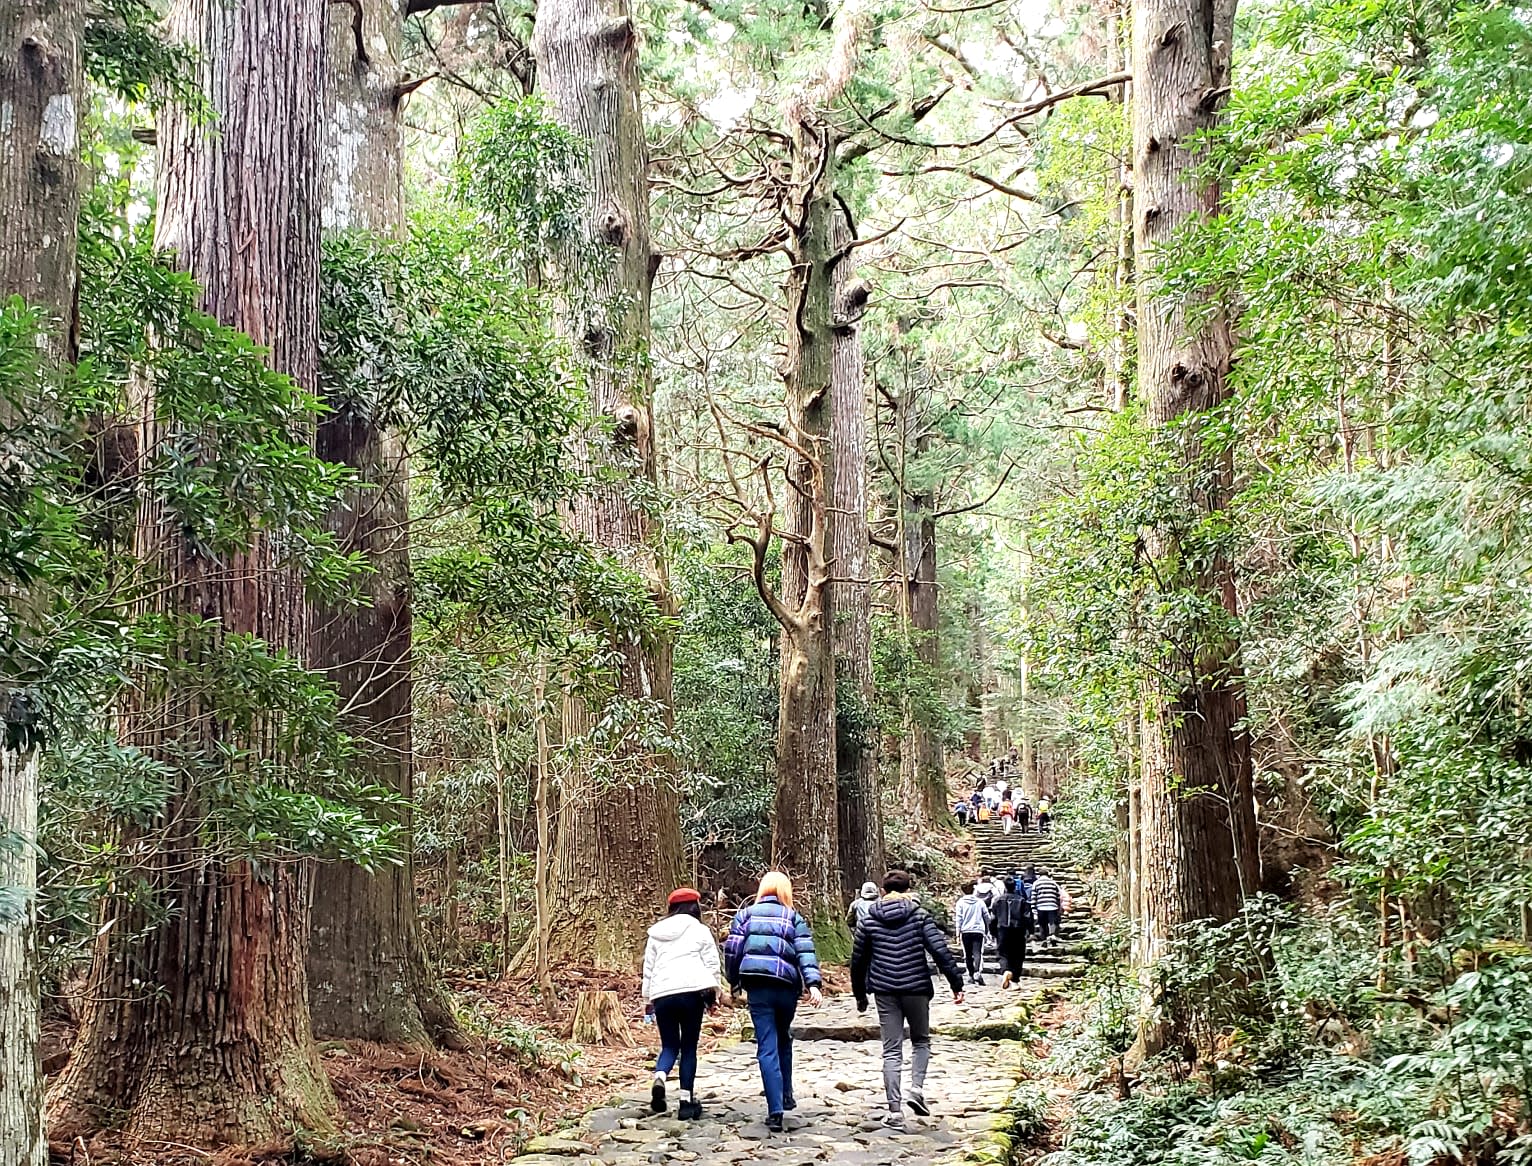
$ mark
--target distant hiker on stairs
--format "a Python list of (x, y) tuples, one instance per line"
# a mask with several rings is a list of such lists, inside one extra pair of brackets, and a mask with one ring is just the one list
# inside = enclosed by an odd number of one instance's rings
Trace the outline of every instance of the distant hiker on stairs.
[(662, 1047), (655, 1066), (650, 1108), (656, 1113), (666, 1112), (666, 1077), (679, 1060), (680, 1096), (678, 1115), (682, 1120), (696, 1120), (703, 1114), (694, 1090), (703, 1013), (716, 1007), (721, 963), (713, 933), (700, 919), (700, 893), (690, 888), (678, 888), (668, 897), (669, 915), (649, 928), (643, 964), (642, 993), (659, 1031)]
[(964, 884), (964, 894), (954, 903), (953, 920), (964, 950), (966, 967), (972, 983), (983, 985), (983, 951), (985, 940), (991, 929), (992, 919), (989, 909), (975, 893), (975, 883), (969, 882)]
[(1038, 924), (1039, 939), (1050, 947), (1055, 945), (1063, 911), (1064, 891), (1045, 868), (1038, 875), (1031, 888), (1031, 897)]
[[(902, 1103), (923, 1117), (931, 1113), (923, 1092), (930, 1055), (930, 1006), (934, 991), (926, 960), (928, 952), (950, 985), (955, 1004), (963, 1001), (963, 978), (942, 934), (930, 915), (909, 897), (911, 878), (906, 871), (892, 870), (883, 878), (884, 897), (872, 908), (854, 940), (851, 965), (852, 985), (859, 1013), (866, 1010), (869, 994), (876, 996), (883, 1053), (883, 1074), (889, 1114), (886, 1123), (897, 1128), (903, 1126)], [(901, 1093), (905, 1023), (909, 1026), (911, 1046), (910, 1092), (906, 1098)]]
[(1005, 879), (1005, 892), (992, 905), (998, 948), (1005, 971), (1002, 988), (1006, 988), (1023, 976), (1026, 951), (1026, 941), (1033, 928), (1034, 918), (1033, 910), (1021, 886), (1013, 879)]
[(877, 903), (879, 896), (877, 885), (870, 881), (863, 883), (858, 897), (853, 899), (848, 909), (846, 919), (849, 928), (854, 934), (862, 924), (871, 908)]

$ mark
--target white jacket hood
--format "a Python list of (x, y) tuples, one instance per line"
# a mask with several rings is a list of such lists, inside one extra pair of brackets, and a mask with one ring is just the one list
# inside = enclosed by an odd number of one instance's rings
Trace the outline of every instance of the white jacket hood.
[(718, 988), (720, 971), (718, 947), (711, 931), (697, 918), (684, 912), (664, 917), (649, 928), (644, 960), (643, 979), (643, 997), (650, 1001), (670, 995)]

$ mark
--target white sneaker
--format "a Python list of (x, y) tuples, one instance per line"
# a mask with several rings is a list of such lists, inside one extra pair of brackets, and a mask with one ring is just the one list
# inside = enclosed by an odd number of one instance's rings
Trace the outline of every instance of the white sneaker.
[(885, 1114), (883, 1118), (883, 1123), (885, 1127), (897, 1132), (905, 1132), (907, 1128), (904, 1116), (901, 1112), (896, 1112), (890, 1111)]

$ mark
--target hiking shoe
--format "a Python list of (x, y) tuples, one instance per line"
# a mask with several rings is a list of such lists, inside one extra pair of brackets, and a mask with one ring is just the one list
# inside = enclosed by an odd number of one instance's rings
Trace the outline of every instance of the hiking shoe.
[(930, 1107), (925, 1100), (922, 1092), (912, 1090), (906, 1098), (906, 1104), (917, 1116), (929, 1117), (931, 1113)]
[(655, 1080), (652, 1086), (650, 1107), (652, 1112), (657, 1114), (666, 1112), (667, 1107), (665, 1082), (661, 1080)]
[(897, 1111), (890, 1111), (884, 1115), (883, 1121), (883, 1125), (892, 1131), (897, 1132), (904, 1132), (907, 1130), (905, 1119), (902, 1113)]
[(678, 1117), (682, 1120), (690, 1121), (699, 1120), (702, 1116), (702, 1107), (700, 1101), (694, 1099), (690, 1101), (683, 1100), (678, 1105)]
[(782, 1113), (775, 1113), (767, 1115), (766, 1124), (767, 1131), (776, 1133), (783, 1132), (784, 1126), (784, 1118)]
[(783, 1101), (783, 1111), (789, 1111), (796, 1110), (797, 1104), (795, 1097), (789, 1094), (784, 1096)]
[(985, 985), (985, 981), (982, 975), (975, 977), (975, 985), (983, 986)]

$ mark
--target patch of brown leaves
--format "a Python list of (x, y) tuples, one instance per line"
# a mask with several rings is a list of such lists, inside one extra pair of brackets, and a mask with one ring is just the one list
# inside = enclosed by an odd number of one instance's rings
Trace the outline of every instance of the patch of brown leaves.
[[(628, 1089), (647, 1072), (659, 1045), (655, 1028), (642, 1024), (638, 976), (580, 968), (560, 970), (555, 1000), (544, 1002), (527, 983), (458, 977), (450, 983), (482, 1031), (469, 1034), (465, 1049), (429, 1051), (359, 1042), (326, 1042), (321, 1052), (340, 1106), (340, 1131), (305, 1146), (297, 1155), (289, 1148), (233, 1147), (215, 1151), (165, 1144), (129, 1146), (106, 1134), (86, 1146), (55, 1146), (54, 1166), (260, 1166), (309, 1161), (351, 1166), (501, 1166), (528, 1140)], [(559, 1038), (566, 1036), (576, 996), (582, 990), (617, 990), (632, 1025), (635, 1047), (582, 1046), (569, 1074), (553, 1063), (528, 1063), (518, 1051), (495, 1039), (495, 1022), (513, 1019), (543, 1027)], [(704, 1027), (704, 1040), (711, 1048), (724, 1035), (729, 1021), (726, 1009)]]

